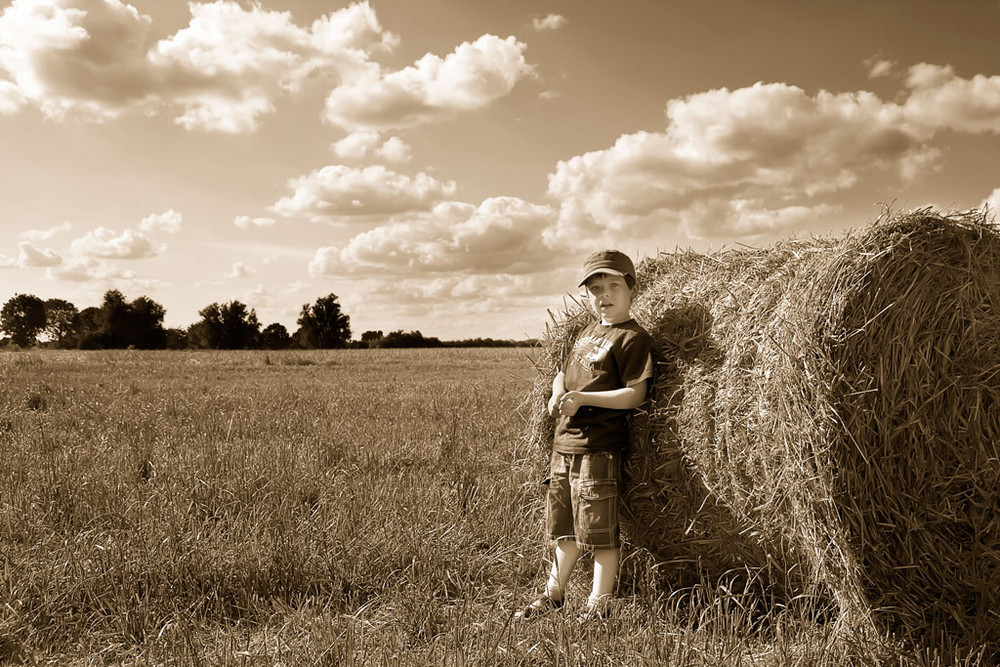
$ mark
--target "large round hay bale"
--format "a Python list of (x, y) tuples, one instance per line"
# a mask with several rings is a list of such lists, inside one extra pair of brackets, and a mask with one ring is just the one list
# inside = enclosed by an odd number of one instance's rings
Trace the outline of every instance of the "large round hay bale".
[[(925, 210), (886, 219), (837, 239), (786, 242), (769, 248), (664, 254), (639, 264), (640, 290), (632, 312), (654, 337), (658, 369), (648, 411), (635, 417), (626, 496), (629, 541), (658, 555), (678, 584), (738, 567), (756, 568), (775, 590), (823, 597), (837, 605), (846, 624), (877, 618), (885, 627), (943, 647), (1000, 642), (1000, 307), (1000, 234), (981, 214), (941, 216)], [(569, 341), (591, 316), (580, 306), (548, 330), (533, 397), (529, 436), (547, 447), (552, 426), (544, 411), (551, 379)]]

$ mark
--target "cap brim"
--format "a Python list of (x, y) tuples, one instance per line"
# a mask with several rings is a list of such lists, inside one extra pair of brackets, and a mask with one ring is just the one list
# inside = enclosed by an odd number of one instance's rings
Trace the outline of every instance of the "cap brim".
[(595, 275), (600, 274), (610, 274), (619, 276), (623, 277), (628, 274), (626, 274), (611, 268), (598, 268), (600, 269), (595, 269), (586, 274), (579, 284), (578, 286), (583, 286), (589, 278)]

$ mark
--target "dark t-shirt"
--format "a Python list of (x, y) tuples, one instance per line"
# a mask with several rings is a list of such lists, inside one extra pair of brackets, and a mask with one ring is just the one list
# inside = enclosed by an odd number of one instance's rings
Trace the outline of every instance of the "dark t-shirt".
[[(578, 336), (564, 368), (566, 391), (603, 391), (623, 388), (652, 377), (652, 343), (649, 335), (634, 319), (611, 325), (603, 325), (599, 322), (588, 325)], [(629, 411), (583, 406), (571, 417), (560, 415), (557, 419), (553, 444), (554, 451), (567, 454), (620, 451), (629, 445), (628, 417)]]

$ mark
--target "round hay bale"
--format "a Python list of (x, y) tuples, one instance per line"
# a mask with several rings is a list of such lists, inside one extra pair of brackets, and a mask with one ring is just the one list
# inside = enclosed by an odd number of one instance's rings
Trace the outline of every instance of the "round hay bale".
[[(632, 312), (655, 339), (657, 375), (647, 410), (634, 418), (632, 451), (627, 465), (626, 529), (630, 543), (659, 555), (667, 573), (681, 586), (737, 568), (755, 568), (773, 590), (789, 596), (816, 596), (836, 604), (848, 628), (879, 619), (884, 628), (939, 646), (960, 648), (1000, 642), (1000, 315), (1000, 235), (981, 213), (941, 216), (925, 210), (879, 220), (842, 238), (786, 242), (768, 248), (728, 250), (711, 254), (680, 252), (645, 260), (638, 268), (641, 291)], [(539, 445), (549, 446), (552, 425), (544, 410), (552, 378), (568, 343), (591, 316), (579, 305), (546, 333), (527, 434)]]

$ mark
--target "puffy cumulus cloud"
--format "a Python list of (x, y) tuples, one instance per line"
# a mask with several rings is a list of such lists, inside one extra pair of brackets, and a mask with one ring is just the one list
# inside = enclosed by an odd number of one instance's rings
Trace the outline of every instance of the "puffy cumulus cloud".
[(139, 278), (133, 271), (120, 269), (106, 262), (88, 256), (86, 257), (69, 257), (60, 265), (48, 268), (46, 272), (49, 279), (83, 283), (98, 296), (107, 289), (114, 288), (129, 292), (154, 290), (166, 284), (159, 280)]
[(478, 206), (449, 201), (436, 206), (430, 215), (377, 227), (357, 235), (342, 247), (331, 246), (319, 249), (309, 267), (311, 274), (345, 275), (378, 273), (398, 275), (440, 273), (490, 273), (529, 274), (544, 270), (560, 259), (561, 253), (545, 244), (542, 237), (543, 230), (555, 220), (555, 212), (551, 207), (533, 204), (513, 197), (498, 197), (485, 200)]
[(19, 253), (18, 264), (23, 267), (51, 267), (59, 265), (63, 262), (63, 258), (59, 255), (50, 249), (44, 248), (39, 248), (29, 241), (18, 242)]
[(149, 232), (160, 231), (172, 234), (180, 232), (182, 227), (183, 221), (182, 215), (172, 209), (168, 209), (167, 211), (161, 214), (153, 214), (145, 218), (140, 222), (139, 227), (140, 231)]
[(225, 275), (226, 279), (231, 279), (247, 277), (255, 275), (256, 271), (251, 267), (242, 262), (238, 261), (233, 263)]
[(0, 14), (0, 113), (15, 113), (30, 104), (51, 118), (111, 119), (134, 109), (147, 113), (170, 113), (185, 129), (240, 133), (254, 132), (284, 94), (299, 92), (308, 80), (331, 81), (336, 85), (327, 102), (327, 115), (331, 121), (352, 129), (403, 127), (461, 110), (477, 109), (508, 93), (520, 77), (531, 71), (522, 54), (526, 46), (515, 39), (484, 35), (472, 43), (464, 43), (443, 59), (430, 53), (405, 70), (386, 74), (370, 57), (398, 45), (398, 36), (384, 30), (369, 2), (356, 3), (321, 17), (308, 26), (296, 25), (290, 12), (270, 11), (255, 3), (247, 5), (229, 0), (190, 4), (190, 24), (153, 45), (150, 38), (151, 18), (121, 0), (16, 0)]
[(19, 234), (19, 237), (34, 242), (46, 241), (52, 238), (56, 235), (62, 232), (69, 231), (72, 226), (68, 221), (61, 224), (46, 229), (28, 230)]
[(330, 165), (289, 182), (294, 194), (281, 199), (270, 208), (273, 212), (286, 217), (302, 217), (318, 222), (342, 223), (354, 220), (363, 221), (417, 211), (427, 211), (437, 202), (454, 194), (456, 187), (454, 181), (442, 182), (423, 172), (412, 176), (398, 173), (379, 165), (357, 168), (341, 165)]
[(36, 105), (49, 117), (61, 118), (70, 112), (96, 118), (114, 117), (126, 108), (150, 98), (156, 78), (146, 59), (150, 18), (118, 0), (15, 0), (0, 16), (0, 69), (8, 71), (22, 99)]
[(159, 249), (155, 249), (147, 236), (127, 228), (120, 234), (112, 229), (101, 226), (76, 239), (71, 243), (70, 250), (74, 255), (114, 259), (139, 259), (153, 257), (159, 254)]
[(522, 77), (534, 72), (524, 59), (525, 45), (511, 36), (505, 39), (487, 34), (470, 43), (466, 41), (444, 58), (428, 53), (411, 66), (385, 74), (376, 66), (370, 67), (364, 73), (334, 89), (327, 98), (326, 115), (330, 122), (351, 130), (403, 128), (446, 117), (456, 112), (480, 109), (508, 94)]
[(624, 238), (654, 238), (676, 242), (678, 236), (736, 238), (774, 234), (812, 219), (838, 212), (826, 198), (851, 187), (867, 174), (886, 171), (906, 180), (938, 167), (943, 153), (930, 142), (944, 128), (973, 132), (995, 131), (1000, 125), (1000, 77), (960, 79), (948, 68), (921, 66), (911, 69), (908, 85), (912, 93), (900, 103), (886, 102), (869, 92), (832, 93), (824, 90), (812, 95), (797, 87), (780, 83), (762, 84), (736, 90), (718, 89), (667, 102), (665, 131), (623, 135), (610, 148), (580, 155), (559, 163), (549, 178), (548, 192), (561, 204), (558, 224), (545, 233), (546, 242), (581, 247), (594, 241), (618, 242)]
[(254, 217), (243, 215), (235, 217), (233, 223), (238, 227), (244, 229), (252, 227), (266, 227), (275, 225), (276, 221), (272, 218), (268, 217)]
[(395, 163), (408, 162), (412, 158), (410, 146), (399, 137), (393, 136), (383, 142), (379, 131), (365, 130), (351, 133), (332, 145), (333, 149), (337, 156), (343, 159), (361, 161), (374, 155), (387, 161)]
[(149, 37), (150, 18), (120, 0), (15, 0), (0, 16), (0, 69), (8, 72), (11, 80), (0, 87), (0, 111), (11, 112), (27, 103), (35, 104), (49, 117), (62, 118), (69, 114), (99, 119), (113, 117), (131, 109), (180, 111), (177, 121), (186, 128), (238, 133), (256, 130), (262, 115), (273, 111), (276, 98), (287, 91), (297, 91), (313, 73), (345, 76), (368, 67), (368, 56), (376, 50), (392, 48), (398, 38), (383, 31), (369, 3), (358, 3), (319, 18), (308, 28), (295, 25), (289, 12), (269, 11), (254, 3), (247, 8), (229, 0), (190, 4), (191, 18), (189, 25), (151, 47)]
[(192, 17), (189, 26), (157, 44), (150, 54), (150, 62), (168, 77), (168, 85), (175, 90), (174, 99), (186, 109), (176, 121), (188, 129), (206, 129), (237, 133), (253, 131), (258, 125), (260, 116), (274, 111), (274, 102), (281, 88), (295, 91), (310, 71), (319, 66), (316, 50), (310, 45), (311, 33), (292, 23), (290, 14), (265, 10), (258, 5), (245, 9), (234, 2), (217, 2), (209, 4), (190, 4)]
[(534, 18), (532, 24), (535, 31), (542, 31), (557, 30), (566, 25), (568, 21), (564, 16), (550, 13), (545, 18)]
[(109, 267), (104, 263), (97, 260), (92, 257), (71, 257), (58, 267), (49, 269), (49, 278), (77, 282), (86, 282), (96, 278), (104, 278), (123, 277), (120, 273)]
[(977, 74), (971, 80), (958, 77), (950, 66), (940, 66), (923, 63), (910, 67), (906, 85), (912, 90), (905, 103), (906, 115), (911, 122), (927, 127), (931, 131), (943, 128), (972, 133), (985, 132), (1000, 134), (1000, 75), (988, 76)]
[(398, 137), (393, 136), (388, 139), (379, 147), (375, 151), (376, 155), (389, 162), (396, 163), (402, 163), (409, 162), (412, 158), (411, 146)]
[(707, 239), (705, 229), (724, 229), (728, 235), (743, 238), (749, 238), (780, 234), (786, 230), (801, 228), (811, 222), (842, 211), (842, 206), (829, 204), (780, 206), (752, 199), (739, 199), (727, 200), (707, 197), (706, 200), (693, 203), (676, 222), (678, 226), (690, 239)]
[(360, 160), (368, 157), (379, 144), (381, 139), (379, 132), (370, 130), (352, 132), (342, 139), (336, 142), (332, 146), (334, 151), (337, 156), (343, 159), (356, 160)]

